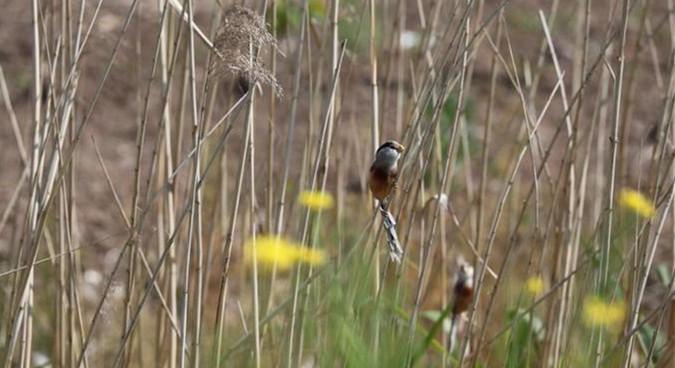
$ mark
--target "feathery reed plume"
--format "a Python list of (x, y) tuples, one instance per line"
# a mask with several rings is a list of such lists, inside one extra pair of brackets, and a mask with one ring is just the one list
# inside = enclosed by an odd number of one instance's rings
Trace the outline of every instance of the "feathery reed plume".
[(256, 50), (264, 50), (263, 46), (271, 45), (276, 47), (276, 39), (267, 31), (263, 18), (251, 10), (241, 6), (236, 5), (224, 11), (221, 23), (213, 43), (217, 53), (210, 68), (210, 73), (219, 74), (227, 73), (236, 78), (239, 85), (251, 86), (257, 83), (268, 84), (278, 95), (283, 91), (273, 74), (260, 62), (260, 58), (249, 58), (249, 44)]

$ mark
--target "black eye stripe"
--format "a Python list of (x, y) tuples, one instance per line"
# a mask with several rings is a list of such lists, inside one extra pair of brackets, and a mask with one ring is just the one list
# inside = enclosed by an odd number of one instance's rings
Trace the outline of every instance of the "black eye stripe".
[(391, 141), (388, 141), (384, 143), (377, 149), (376, 153), (385, 148), (389, 148), (399, 151), (399, 150), (397, 147), (400, 145), (396, 143)]
[(391, 144), (387, 142), (387, 143), (382, 144), (378, 149), (378, 151), (379, 151), (385, 148), (391, 148)]

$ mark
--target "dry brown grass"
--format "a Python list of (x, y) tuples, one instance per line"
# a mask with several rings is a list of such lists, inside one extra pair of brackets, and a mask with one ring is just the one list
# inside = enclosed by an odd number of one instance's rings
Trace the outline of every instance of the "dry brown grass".
[[(675, 18), (673, 0), (520, 1), (380, 2), (365, 0), (236, 3), (132, 0), (108, 2), (70, 0), (6, 1), (0, 18), (0, 358), (5, 366), (347, 366), (666, 366), (675, 348), (671, 305), (675, 248), (673, 141)], [(374, 147), (391, 137), (406, 145), (399, 188), (390, 206), (405, 253), (401, 267), (388, 261), (382, 225), (365, 185)], [(322, 266), (298, 265), (290, 270), (258, 268), (244, 261), (242, 244), (263, 234), (280, 235), (328, 253), (330, 262)], [(462, 316), (452, 316), (453, 281), (460, 257), (475, 267), (473, 300)], [(609, 327), (585, 320), (588, 298), (624, 308), (625, 318)], [(654, 217), (639, 217), (616, 199), (623, 188), (637, 188), (657, 208)], [(336, 206), (320, 213), (303, 207), (295, 199), (302, 190), (331, 192)], [(529, 278), (541, 278), (545, 290), (529, 295), (522, 287)], [(456, 317), (457, 337), (451, 345), (444, 317)], [(402, 44), (405, 37), (419, 40), (409, 49)]]

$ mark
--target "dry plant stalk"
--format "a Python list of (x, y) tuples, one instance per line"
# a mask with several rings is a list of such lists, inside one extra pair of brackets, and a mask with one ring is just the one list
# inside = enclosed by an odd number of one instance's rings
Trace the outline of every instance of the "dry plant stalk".
[[(101, 24), (96, 16), (103, 1), (29, 0), (33, 29), (23, 37), (33, 47), (28, 101), (16, 100), (16, 61), (9, 59), (0, 69), (0, 114), (8, 113), (5, 134), (16, 141), (3, 155), (13, 157), (22, 172), (10, 190), (0, 187), (0, 252), (10, 244), (12, 266), (0, 253), (0, 315), (0, 358), (6, 366), (29, 367), (51, 337), (51, 365), (93, 367), (116, 350), (118, 366), (205, 366), (205, 348), (212, 346), (211, 365), (318, 365), (335, 356), (348, 366), (392, 366), (391, 356), (409, 354), (433, 365), (498, 365), (503, 362), (565, 365), (572, 355), (591, 366), (667, 365), (675, 349), (674, 285), (653, 284), (654, 270), (664, 262), (663, 243), (672, 242), (675, 263), (675, 193), (672, 151), (675, 84), (675, 1), (582, 0), (563, 11), (559, 0), (529, 10), (510, 0), (417, 1), (417, 13), (405, 2), (328, 2), (317, 16), (315, 1), (303, 1), (302, 24), (285, 30), (282, 18), (299, 9), (300, 2), (247, 3), (254, 11), (238, 5), (212, 12), (211, 32), (202, 32), (194, 18), (208, 6), (193, 0), (159, 0), (156, 9), (129, 0), (112, 48), (85, 45)], [(106, 99), (119, 60), (132, 60), (130, 70), (147, 70), (143, 55), (153, 55), (152, 70), (144, 96), (136, 89), (137, 100), (119, 108), (120, 112), (137, 107), (136, 146), (130, 141), (130, 189), (115, 188), (120, 173), (104, 165), (109, 136), (98, 136), (94, 146), (103, 174), (82, 184), (74, 180), (87, 172), (79, 142), (85, 127), (100, 116), (95, 101)], [(400, 262), (400, 243), (406, 244), (407, 262), (396, 268), (396, 290), (389, 290), (390, 263), (355, 261), (380, 234), (374, 217), (361, 233), (352, 232), (363, 193), (350, 189), (352, 179), (363, 171), (369, 147), (394, 131), (409, 148), (397, 214), (380, 207), (392, 259)], [(263, 164), (267, 170), (267, 228), (270, 233), (298, 238), (312, 247), (325, 246), (334, 257), (327, 268), (299, 267), (295, 274), (250, 275), (240, 268), (240, 240), (258, 237), (256, 210)], [(108, 219), (123, 220), (123, 238), (92, 300), (80, 286), (95, 254), (79, 231), (89, 222), (80, 191), (96, 180), (107, 184), (115, 204)], [(609, 301), (625, 297), (625, 317), (616, 336), (576, 321), (585, 295), (606, 294)], [(657, 209), (654, 217), (629, 222), (615, 194), (635, 179)], [(338, 211), (317, 215), (299, 211), (292, 198), (298, 189), (333, 191), (333, 178), (337, 183)], [(440, 304), (453, 319), (439, 346), (436, 332), (426, 338), (440, 349), (416, 349), (432, 303)], [(216, 80), (223, 75), (238, 82), (245, 94), (211, 125), (211, 114), (223, 114), (216, 101)], [(516, 301), (510, 286), (533, 274), (545, 281), (542, 292)], [(524, 21), (540, 24), (538, 45), (525, 45), (514, 19), (505, 12), (522, 11)], [(447, 263), (460, 251), (471, 258), (476, 271), (461, 269), (454, 287)], [(543, 334), (516, 345), (514, 329), (540, 319)], [(369, 349), (362, 364), (351, 364), (360, 351), (342, 351), (346, 335)], [(82, 61), (101, 52), (108, 57), (93, 79)], [(292, 79), (293, 94), (284, 104), (276, 102), (280, 80)], [(657, 121), (654, 136), (639, 138), (642, 114)], [(270, 86), (270, 105), (253, 102), (256, 86)], [(124, 59), (131, 31), (137, 23), (136, 58)], [(277, 30), (293, 60), (277, 60)], [(240, 148), (225, 141), (235, 124), (241, 124)], [(403, 50), (403, 34), (419, 36), (414, 52)], [(221, 241), (220, 262), (212, 268), (212, 243)], [(216, 179), (208, 170), (215, 156), (224, 166)], [(561, 27), (559, 18), (574, 9), (573, 27)], [(653, 301), (657, 286), (667, 293), (658, 306)], [(108, 318), (121, 333), (104, 330)], [(657, 102), (642, 107), (642, 93)], [(595, 8), (611, 4), (607, 18)], [(48, 261), (56, 278), (44, 277)], [(531, 247), (527, 260), (520, 257), (524, 245)], [(265, 23), (265, 13), (272, 14), (271, 31)], [(107, 347), (104, 333), (118, 339)], [(504, 339), (514, 347), (502, 355)], [(363, 24), (349, 23), (354, 12)], [(506, 310), (519, 311), (510, 318), (503, 318)], [(132, 83), (145, 86), (140, 73)], [(246, 112), (245, 119), (234, 118), (234, 112)], [(337, 227), (337, 245), (329, 232)], [(468, 280), (476, 292), (465, 293)], [(155, 34), (154, 45), (143, 36)], [(45, 319), (56, 327), (45, 330)], [(655, 81), (653, 91), (642, 88)], [(55, 315), (44, 312), (55, 305)]]

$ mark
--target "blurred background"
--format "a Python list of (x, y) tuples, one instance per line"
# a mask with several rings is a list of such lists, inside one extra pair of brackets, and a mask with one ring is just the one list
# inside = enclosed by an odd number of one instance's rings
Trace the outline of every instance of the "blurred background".
[[(0, 0), (0, 291), (0, 357), (7, 366), (303, 366), (666, 366), (671, 360), (675, 324), (670, 317), (675, 246), (673, 148), (675, 17), (672, 0), (487, 1), (483, 0), (419, 1), (327, 0), (293, 1)], [(401, 265), (390, 263), (380, 217), (366, 183), (376, 148), (388, 138), (405, 144), (397, 190), (389, 202), (406, 255)], [(459, 266), (472, 268), (470, 309), (455, 312)], [(319, 250), (320, 256), (282, 260), (296, 248)], [(269, 265), (258, 252), (271, 252)]]

